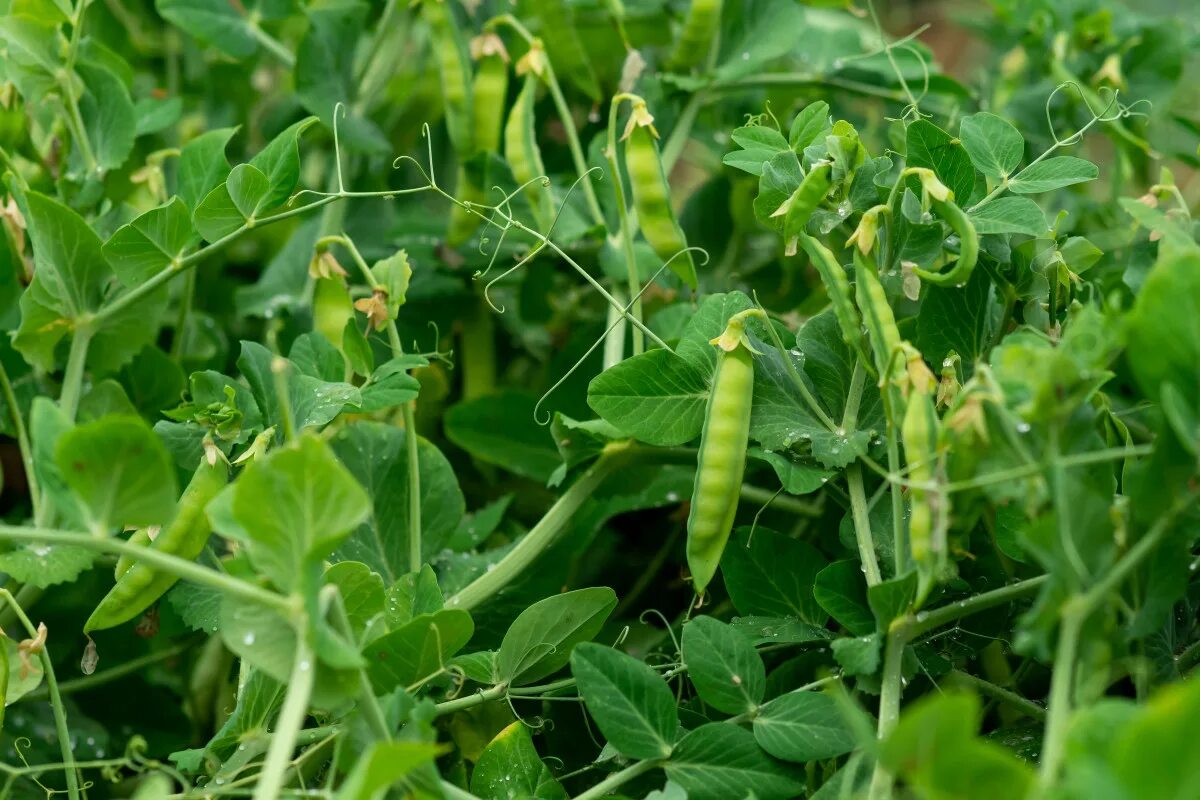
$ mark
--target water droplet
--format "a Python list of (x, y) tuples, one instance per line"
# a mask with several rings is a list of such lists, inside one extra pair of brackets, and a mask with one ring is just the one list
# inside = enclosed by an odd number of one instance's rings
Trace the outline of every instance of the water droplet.
[(254, 632), (247, 632), (243, 638), (243, 642), (245, 646), (250, 646), (254, 644), (256, 638)]

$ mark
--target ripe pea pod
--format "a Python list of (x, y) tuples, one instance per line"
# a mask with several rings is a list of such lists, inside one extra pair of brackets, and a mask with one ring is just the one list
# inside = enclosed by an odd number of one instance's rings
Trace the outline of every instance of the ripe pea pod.
[(668, 60), (668, 66), (672, 69), (682, 71), (702, 64), (711, 51), (714, 39), (721, 20), (723, 0), (692, 0), (675, 46)]
[[(505, 55), (494, 51), (482, 55), (477, 63), (471, 90), (472, 134), (472, 155), (481, 152), (498, 152), (503, 124), (508, 82), (508, 67)], [(457, 205), (452, 205), (446, 243), (452, 247), (461, 246), (481, 224), (481, 218)], [(458, 199), (479, 204), (485, 203), (485, 192), (470, 170), (460, 164), (456, 185)]]
[(892, 384), (904, 373), (905, 363), (902, 359), (895, 359), (894, 355), (900, 347), (901, 339), (894, 315), (874, 266), (856, 247), (853, 251), (855, 264), (856, 286), (856, 302), (863, 316), (881, 386)]
[(526, 8), (539, 20), (541, 38), (545, 43), (548, 55), (556, 73), (565, 74), (575, 85), (595, 102), (600, 102), (601, 94), (599, 84), (576, 26), (574, 14), (567, 0), (524, 0), (521, 7)]
[[(184, 491), (174, 516), (150, 545), (153, 549), (189, 560), (196, 558), (207, 543), (211, 530), (204, 508), (227, 484), (228, 466), (219, 455), (214, 465), (204, 459)], [(137, 560), (122, 574), (108, 594), (102, 599), (84, 625), (84, 633), (110, 628), (135, 618), (165, 594), (179, 579), (174, 575), (162, 572)]]
[(755, 308), (731, 316), (724, 332), (711, 342), (720, 348), (712, 381), (701, 439), (696, 476), (687, 527), (687, 559), (697, 593), (703, 592), (716, 572), (735, 519), (745, 464), (753, 394), (754, 372), (751, 346), (745, 334), (745, 317), (762, 314)]
[(925, 486), (934, 479), (938, 420), (931, 395), (924, 386), (910, 393), (901, 428), (901, 435), (908, 467), (908, 477), (915, 485), (909, 489), (910, 510), (909, 525), (910, 552), (917, 566), (922, 586), (927, 587), (938, 574), (939, 561), (944, 555), (944, 548), (935, 543), (935, 509), (932, 495)]
[(470, 64), (466, 45), (449, 2), (442, 0), (425, 0), (422, 7), (425, 18), (430, 28), (433, 49), (437, 58), (447, 130), (455, 150), (461, 158), (473, 153), (471, 97), (469, 92)]
[(832, 252), (816, 239), (801, 231), (798, 235), (799, 244), (804, 249), (821, 278), (839, 324), (843, 340), (851, 350), (861, 356), (866, 357), (861, 318), (853, 300), (850, 286), (844, 269), (837, 261)]
[(504, 130), (504, 156), (511, 169), (518, 186), (525, 186), (524, 193), (533, 207), (535, 221), (542, 231), (550, 230), (554, 219), (554, 200), (549, 188), (538, 179), (546, 175), (535, 133), (534, 105), (536, 100), (537, 78), (533, 73), (528, 73), (521, 91), (510, 110)]
[(686, 252), (671, 260), (677, 254), (689, 246), (670, 205), (670, 186), (664, 173), (651, 117), (645, 111), (645, 102), (635, 101), (633, 115), (635, 121), (625, 137), (625, 161), (639, 223), (644, 237), (658, 256), (665, 261), (669, 261), (671, 270), (693, 290), (697, 285), (696, 271), (691, 252)]
[(812, 215), (828, 193), (831, 185), (832, 163), (824, 162), (812, 167), (794, 192), (771, 215), (771, 219), (783, 217), (782, 231), (790, 255), (795, 253), (795, 238), (801, 234)]
[(979, 247), (978, 235), (973, 224), (967, 214), (951, 200), (941, 200), (931, 198), (931, 208), (947, 222), (960, 241), (959, 257), (953, 267), (945, 272), (932, 272), (918, 267), (913, 270), (921, 279), (939, 286), (963, 286), (970, 277), (978, 259)]

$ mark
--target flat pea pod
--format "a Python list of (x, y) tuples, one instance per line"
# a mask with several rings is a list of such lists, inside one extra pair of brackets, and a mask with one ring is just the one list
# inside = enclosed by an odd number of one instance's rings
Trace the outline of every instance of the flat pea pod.
[(928, 391), (912, 391), (909, 396), (900, 430), (906, 458), (909, 478), (914, 484), (909, 491), (910, 512), (909, 523), (910, 552), (923, 582), (927, 584), (936, 574), (939, 551), (934, 542), (935, 516), (931, 495), (925, 485), (933, 481), (938, 422), (932, 396)]
[(527, 8), (538, 21), (540, 34), (555, 72), (564, 74), (579, 89), (596, 102), (601, 101), (601, 92), (599, 84), (576, 26), (574, 13), (567, 0), (523, 0), (522, 7)]
[(865, 357), (865, 345), (862, 329), (862, 321), (853, 299), (851, 288), (844, 269), (838, 262), (831, 251), (813, 237), (801, 232), (798, 236), (799, 244), (809, 256), (825, 287), (841, 331), (843, 340), (852, 351)]
[[(183, 493), (173, 518), (163, 528), (151, 545), (153, 549), (189, 560), (196, 558), (207, 543), (211, 530), (205, 509), (208, 504), (226, 485), (228, 478), (228, 465), (219, 456), (214, 465), (204, 459)], [(114, 586), (100, 602), (84, 625), (83, 633), (110, 628), (128, 621), (140, 615), (172, 587), (178, 579), (175, 575), (159, 571), (143, 562), (136, 561), (119, 579)]]
[(945, 272), (932, 272), (918, 267), (913, 270), (921, 279), (939, 286), (962, 286), (968, 281), (975, 267), (979, 252), (978, 234), (968, 215), (956, 204), (949, 200), (931, 199), (931, 208), (947, 222), (960, 241), (959, 257), (952, 268)]
[(548, 187), (543, 185), (538, 179), (546, 175), (535, 133), (534, 109), (538, 79), (531, 73), (526, 76), (524, 84), (510, 111), (504, 130), (504, 154), (518, 186), (527, 185), (525, 192), (533, 207), (535, 219), (542, 230), (548, 230), (554, 218), (553, 198)]
[(463, 158), (473, 153), (471, 97), (469, 89), (471, 71), (467, 46), (449, 3), (444, 0), (425, 0), (422, 7), (425, 19), (430, 28), (433, 50), (437, 59), (447, 131), (456, 152)]
[[(144, 547), (151, 545), (156, 534), (152, 534), (151, 528), (139, 528), (134, 530), (127, 540), (129, 544)], [(135, 557), (127, 554), (122, 554), (119, 557), (114, 569), (114, 579), (119, 580), (136, 562)]]
[(873, 265), (856, 247), (853, 251), (856, 277), (855, 292), (856, 302), (863, 316), (881, 386), (893, 383), (904, 372), (905, 362), (894, 357), (902, 342), (892, 309)]
[[(483, 152), (498, 152), (503, 128), (508, 82), (508, 66), (504, 57), (499, 52), (484, 55), (477, 61), (471, 89), (472, 139), (473, 155)], [(457, 247), (466, 242), (482, 222), (479, 216), (456, 204), (451, 207), (446, 243), (451, 247)], [(484, 190), (470, 169), (460, 164), (455, 185), (458, 200), (482, 205), (486, 199)]]
[(691, 0), (681, 31), (668, 61), (668, 66), (673, 70), (684, 71), (703, 64), (710, 52), (721, 20), (723, 0)]
[[(625, 161), (639, 223), (644, 237), (658, 256), (666, 262), (689, 245), (676, 219), (670, 203), (670, 186), (664, 173), (655, 134), (649, 125), (634, 124), (625, 140)], [(693, 290), (697, 285), (696, 269), (690, 252), (685, 252), (670, 261), (671, 270)]]
[(770, 217), (775, 218), (783, 217), (782, 231), (785, 241), (790, 242), (804, 232), (805, 227), (815, 211), (828, 193), (831, 185), (832, 166), (828, 161), (813, 166), (805, 176), (801, 183)]
[(720, 349), (707, 403), (692, 499), (687, 525), (687, 560), (697, 594), (703, 592), (715, 574), (732, 529), (737, 510), (745, 464), (753, 395), (754, 369), (750, 345), (744, 334), (744, 316), (746, 311), (731, 318), (724, 333), (713, 341)]

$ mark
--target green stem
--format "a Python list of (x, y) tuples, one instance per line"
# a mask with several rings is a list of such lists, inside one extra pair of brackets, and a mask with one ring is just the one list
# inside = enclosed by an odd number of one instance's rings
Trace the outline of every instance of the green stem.
[(510, 552), (490, 569), (448, 600), (447, 607), (471, 610), (493, 596), (520, 575), (548, 548), (552, 545), (567, 528), (576, 512), (596, 491), (610, 473), (628, 460), (628, 444), (615, 445), (611, 443), (596, 462), (590, 466), (576, 482), (562, 494), (541, 519), (516, 545)]
[(254, 794), (254, 800), (275, 800), (283, 787), (285, 775), (291, 761), (297, 738), (307, 714), (309, 701), (314, 683), (315, 669), (312, 652), (306, 640), (306, 625), (297, 626), (295, 660), (281, 712), (277, 720)]
[(2, 361), (0, 361), (0, 391), (2, 391), (3, 399), (9, 410), (23, 465), (34, 520), (40, 519), (41, 498), (34, 468), (32, 451), (27, 429), (8, 373)]
[(1081, 628), (1086, 617), (1081, 608), (1069, 612), (1064, 608), (1057, 647), (1054, 659), (1040, 766), (1039, 781), (1043, 788), (1047, 788), (1056, 781), (1065, 749), (1067, 728), (1070, 720), (1075, 667)]
[(443, 716), (463, 710), (469, 709), (504, 697), (507, 690), (507, 685), (498, 685), (475, 693), (436, 704), (436, 716)]
[(196, 279), (196, 270), (187, 270), (187, 275), (180, 298), (180, 303), (173, 337), (171, 343), (171, 355), (176, 362), (182, 365), (183, 347), (185, 341), (187, 320), (190, 313), (195, 293)]
[(977, 691), (1009, 705), (1036, 720), (1041, 721), (1046, 718), (1046, 709), (1040, 705), (1010, 690), (1006, 689), (991, 682), (965, 672), (956, 670), (949, 673), (952, 679)]
[(707, 101), (707, 94), (703, 89), (692, 94), (676, 120), (671, 132), (664, 144), (661, 153), (662, 167), (664, 174), (670, 175), (683, 151), (699, 111)]
[(908, 631), (910, 639), (915, 639), (935, 629), (971, 615), (1017, 600), (1022, 599), (1038, 591), (1048, 580), (1048, 576), (1043, 575), (1021, 581), (928, 611), (919, 612), (914, 616)]
[(78, 408), (89, 347), (93, 334), (91, 325), (81, 323), (76, 327), (72, 339), (64, 376), (59, 402), (60, 409), (69, 420), (74, 420)]
[[(359, 679), (359, 703), (362, 711), (377, 740), (388, 741), (392, 740), (392, 733), (377, 699), (371, 682), (365, 667), (358, 669)], [(348, 643), (355, 644), (355, 639), (352, 627), (345, 609), (344, 601), (338, 587), (331, 585), (322, 589), (322, 593), (328, 592), (330, 609), (335, 627), (345, 638)]]
[(90, 534), (35, 527), (0, 525), (0, 541), (25, 542), (78, 546), (97, 551), (129, 556), (185, 580), (215, 589), (225, 594), (270, 607), (288, 616), (294, 613), (294, 604), (289, 598), (226, 574), (152, 548), (130, 544), (126, 540), (113, 537), (98, 537)]
[(604, 797), (635, 778), (659, 766), (658, 761), (650, 760), (636, 762), (628, 767), (612, 774), (604, 780), (578, 795), (572, 800), (597, 800)]
[[(47, 646), (43, 645), (39, 654), (46, 683), (46, 690), (52, 707), (62, 760), (66, 775), (67, 791), (70, 800), (79, 800), (80, 796), (79, 778), (76, 768), (66, 715), (51, 659), (50, 659)], [(30, 638), (36, 639), (39, 634), (37, 630), (11, 593), (5, 589), (0, 589), (0, 596), (14, 612)]]
[(750, 484), (743, 484), (740, 491), (740, 497), (744, 500), (763, 505), (769, 504), (774, 507), (796, 515), (810, 517), (818, 516), (820, 512), (819, 504), (802, 500), (786, 493), (779, 493)]
[[(899, 618), (891, 624), (886, 644), (881, 685), (877, 738), (879, 745), (883, 744), (895, 728), (899, 718), (902, 689), (902, 665), (904, 651), (909, 641), (908, 618)], [(888, 800), (892, 795), (894, 776), (883, 765), (881, 760), (877, 760), (868, 796), (870, 800)]]
[(411, 572), (419, 572), (423, 566), (422, 549), (422, 514), (420, 493), (421, 489), (419, 464), (418, 437), (415, 420), (415, 412), (416, 400), (403, 404), (402, 414), (405, 431), (408, 490), (407, 510), (409, 535), (409, 566)]
[(65, 58), (60, 86), (65, 97), (68, 113), (68, 122), (89, 174), (99, 173), (99, 165), (86, 130), (78, 104), (79, 97), (76, 93), (73, 80), (75, 65), (81, 39), (85, 13), (92, 0), (78, 0), (71, 20), (72, 30)]
[(856, 461), (846, 468), (846, 474), (855, 536), (860, 558), (864, 571), (868, 587), (878, 585), (882, 580), (874, 546), (861, 465)]
[[(605, 153), (608, 162), (617, 210), (623, 253), (626, 263), (628, 290), (634, 301), (631, 311), (636, 319), (642, 319), (642, 306), (639, 298), (641, 288), (633, 239), (633, 231), (627, 205), (623, 178), (621, 174), (617, 153), (616, 123), (620, 105), (625, 99), (633, 99), (637, 96), (626, 94), (618, 94), (611, 100), (607, 132), (607, 143)], [(644, 351), (644, 339), (639, 329), (634, 328), (632, 332), (632, 355), (638, 355)]]
[(296, 59), (294, 54), (278, 40), (261, 28), (258, 20), (252, 18), (248, 25), (255, 39), (284, 66), (289, 70), (295, 67)]

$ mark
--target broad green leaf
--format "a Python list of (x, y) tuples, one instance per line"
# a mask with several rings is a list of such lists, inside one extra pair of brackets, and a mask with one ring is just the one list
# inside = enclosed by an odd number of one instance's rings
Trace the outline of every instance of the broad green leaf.
[(484, 800), (508, 800), (517, 797), (533, 800), (567, 800), (568, 795), (539, 756), (524, 721), (517, 721), (500, 731), (484, 749), (475, 766), (471, 780), (471, 793)]
[(181, 151), (178, 167), (178, 195), (190, 209), (195, 209), (210, 192), (226, 180), (230, 172), (230, 167), (225, 155), (225, 149), (230, 139), (237, 132), (237, 128), (221, 128), (204, 132), (184, 145)]
[(813, 586), (816, 575), (827, 563), (823, 555), (808, 543), (760, 526), (751, 533), (747, 528), (738, 528), (722, 559), (721, 569), (726, 588), (735, 607), (741, 614), (784, 617), (797, 617), (815, 624), (824, 624), (827, 616), (813, 596)]
[(561, 461), (548, 430), (533, 419), (536, 397), (513, 389), (482, 398), (458, 403), (447, 411), (444, 422), (446, 438), (481, 461), (500, 466), (513, 473), (542, 482), (548, 480)]
[(1128, 797), (1145, 798), (1149, 800), (1183, 800), (1194, 795), (1200, 784), (1200, 768), (1197, 763), (1196, 739), (1191, 735), (1192, 724), (1200, 708), (1200, 685), (1193, 679), (1162, 688), (1134, 715), (1117, 735), (1107, 758), (1117, 782), (1125, 788)]
[(726, 624), (710, 616), (699, 616), (683, 625), (682, 648), (683, 658), (688, 667), (688, 675), (701, 699), (707, 704), (726, 714), (739, 714), (756, 709), (765, 694), (766, 674), (762, 658), (748, 641)]
[(789, 149), (776, 155), (768, 161), (763, 163), (759, 184), (759, 191), (753, 203), (754, 214), (761, 223), (777, 231), (782, 230), (784, 219), (773, 216), (795, 191), (799, 186), (804, 177), (798, 157), (795, 152)]
[(856, 635), (866, 635), (875, 631), (875, 620), (867, 604), (866, 585), (860, 565), (856, 560), (844, 560), (830, 564), (817, 574), (813, 589), (815, 599), (828, 614)]
[(593, 587), (551, 596), (529, 606), (512, 623), (505, 635), (497, 655), (497, 673), (500, 680), (514, 686), (531, 684), (556, 672), (568, 663), (572, 650), (578, 643), (590, 641), (600, 630), (617, 603), (616, 593), (606, 587)]
[(218, 590), (196, 584), (180, 581), (166, 595), (167, 601), (184, 622), (193, 630), (209, 633), (217, 633), (220, 622), (222, 595)]
[(318, 121), (316, 117), (308, 117), (293, 124), (278, 134), (248, 164), (258, 169), (268, 180), (268, 189), (262, 201), (262, 207), (267, 210), (275, 208), (284, 203), (293, 193), (299, 180), (300, 171), (299, 138), (304, 131)]
[(907, 612), (917, 592), (918, 580), (915, 572), (911, 571), (902, 576), (886, 580), (867, 589), (868, 603), (876, 619), (878, 631), (885, 634), (892, 621)]
[(437, 577), (430, 565), (425, 563), (419, 572), (409, 572), (403, 575), (385, 591), (386, 602), (385, 613), (389, 627), (396, 628), (406, 624), (415, 617), (440, 611), (444, 606), (444, 598), (438, 584)]
[(878, 634), (871, 634), (866, 636), (837, 638), (830, 643), (830, 648), (836, 661), (847, 675), (874, 675), (879, 667), (881, 656), (881, 642)]
[(86, 88), (79, 102), (80, 111), (92, 150), (100, 168), (108, 171), (122, 166), (132, 150), (136, 129), (136, 118), (133, 103), (125, 86), (119, 77), (97, 62), (80, 62), (76, 68)]
[(252, 164), (240, 164), (231, 171), (226, 181), (209, 192), (196, 208), (193, 219), (196, 230), (209, 242), (214, 242), (244, 227), (252, 226), (260, 214), (268, 208), (270, 185), (267, 176)]
[(756, 176), (762, 176), (763, 165), (777, 154), (790, 148), (788, 142), (779, 131), (772, 127), (761, 125), (751, 125), (737, 128), (731, 133), (731, 139), (742, 149), (729, 152), (723, 158), (723, 163)]
[(418, 683), (444, 668), (448, 660), (468, 642), (474, 632), (474, 625), (468, 612), (457, 609), (445, 609), (429, 614), (421, 614), (397, 629), (370, 642), (362, 650), (368, 663), (368, 673), (377, 694), (383, 694)]
[(968, 214), (978, 234), (1007, 234), (1014, 233), (1032, 236), (1039, 236), (1047, 232), (1048, 228), (1044, 214), (1039, 206), (1029, 198), (1015, 197), (1001, 197)]
[(1169, 259), (1161, 259), (1150, 272), (1127, 319), (1128, 341), (1128, 362), (1142, 390), (1151, 398), (1161, 398), (1164, 385), (1171, 384), (1183, 397), (1191, 398), (1191, 409), (1197, 410), (1200, 385), (1200, 331), (1197, 327), (1200, 313), (1200, 255), (1185, 253)]
[(831, 127), (829, 122), (830, 110), (829, 105), (824, 101), (815, 101), (805, 106), (794, 118), (790, 127), (788, 142), (791, 149), (798, 153), (802, 153), (807, 147), (816, 141)]
[(680, 357), (666, 350), (656, 349), (625, 360), (602, 372), (588, 386), (588, 404), (605, 420), (628, 435), (653, 445), (670, 446), (685, 444), (698, 436), (702, 427), (709, 390), (706, 376)]
[[(288, 391), (292, 423), (298, 429), (323, 426), (339, 415), (347, 406), (358, 407), (361, 403), (361, 394), (357, 388), (345, 382), (328, 382), (301, 372), (288, 360), (284, 370)], [(277, 392), (276, 375), (271, 371), (275, 357), (267, 348), (255, 342), (242, 341), (238, 365), (249, 384), (267, 425), (282, 429), (282, 410)]]
[(906, 134), (906, 158), (908, 167), (922, 167), (932, 169), (938, 178), (953, 191), (955, 201), (961, 206), (965, 206), (971, 198), (975, 181), (975, 170), (970, 157), (962, 144), (936, 125), (924, 119), (919, 119), (909, 125)]
[(90, 568), (96, 559), (96, 552), (86, 548), (60, 544), (28, 544), (0, 554), (0, 571), (13, 580), (39, 588), (75, 581), (81, 573)]
[(665, 768), (668, 778), (686, 790), (689, 800), (727, 800), (734, 797), (745, 797), (751, 793), (761, 800), (787, 800), (803, 793), (802, 774), (790, 766), (775, 760), (761, 749), (750, 732), (740, 727), (722, 723), (709, 723), (693, 730), (679, 740)]
[(162, 443), (151, 428), (140, 417), (112, 416), (78, 426), (60, 436), (55, 451), (55, 461), (62, 478), (80, 499), (88, 527), (99, 536), (118, 526), (143, 527), (165, 523), (174, 511), (178, 492), (170, 457)]
[(374, 618), (383, 613), (385, 598), (383, 581), (380, 575), (361, 562), (345, 561), (331, 565), (325, 572), (323, 578), (324, 584), (337, 586), (352, 630), (356, 636), (360, 637)]
[(411, 741), (376, 741), (371, 744), (369, 750), (355, 761), (354, 767), (339, 788), (334, 800), (360, 800), (383, 796), (388, 789), (419, 768), (432, 763), (443, 749), (435, 743)]
[(160, 206), (144, 213), (117, 230), (103, 246), (103, 253), (120, 281), (127, 287), (135, 287), (167, 268), (178, 268), (184, 253), (196, 243), (197, 238), (193, 231), (187, 206), (177, 197)]
[(794, 495), (804, 495), (817, 491), (825, 485), (835, 473), (810, 464), (802, 463), (782, 454), (756, 447), (750, 447), (747, 453), (748, 457), (767, 463), (772, 467), (784, 491)]
[(166, 98), (152, 97), (141, 98), (134, 103), (134, 113), (136, 121), (135, 135), (139, 137), (164, 131), (177, 123), (182, 113), (183, 103), (180, 96)]
[(663, 678), (643, 662), (614, 649), (593, 643), (581, 643), (571, 656), (571, 667), (578, 689), (598, 727), (613, 748), (629, 759), (649, 759), (662, 758), (670, 754), (679, 724), (674, 696)]
[[(23, 659), (18, 648), (19, 640), (10, 636), (0, 637), (0, 646), (4, 651), (3, 657), (0, 657), (0, 666), (7, 674), (0, 678), (8, 688), (3, 698), (3, 704), (11, 705), (39, 687), (44, 677), (43, 666), (39, 658)], [(0, 706), (0, 718), (4, 709)]]
[(1046, 159), (1028, 166), (1009, 181), (1009, 191), (1019, 194), (1030, 194), (1050, 191), (1067, 186), (1096, 179), (1099, 173), (1098, 166), (1084, 159), (1068, 156), (1060, 156)]
[(767, 753), (781, 759), (799, 763), (835, 758), (853, 750), (857, 744), (856, 738), (836, 700), (829, 695), (817, 692), (788, 692), (765, 704), (753, 721), (754, 738)]
[(43, 501), (64, 524), (73, 527), (85, 527), (84, 516), (78, 497), (68, 486), (57, 465), (56, 452), (60, 440), (73, 427), (72, 423), (61, 410), (56, 403), (47, 397), (35, 397), (31, 404), (29, 419), (29, 434), (33, 453), (34, 471), (44, 495)]
[[(986, 112), (980, 112), (963, 118), (960, 124), (959, 137), (974, 166), (986, 176), (995, 180), (1006, 178), (1020, 163), (1024, 149), (1024, 140), (1020, 133), (1011, 123), (999, 116)], [(960, 198), (963, 202), (968, 198)]]
[(239, 14), (239, 7), (224, 0), (156, 0), (155, 6), (159, 14), (178, 27), (231, 57), (241, 59), (253, 55), (258, 48), (258, 44), (244, 11)]
[(294, 590), (312, 565), (329, 556), (337, 547), (370, 512), (369, 497), (351, 474), (334, 456), (328, 445), (313, 435), (302, 435), (294, 442), (250, 463), (232, 486), (232, 509), (236, 520), (251, 536), (246, 548), (256, 568), (283, 590)]
[(916, 320), (916, 344), (928, 362), (933, 365), (935, 374), (939, 372), (939, 366), (952, 351), (962, 358), (963, 378), (969, 378), (973, 373), (975, 364), (985, 355), (999, 322), (1002, 308), (996, 297), (992, 282), (984, 270), (974, 271), (964, 288), (931, 285), (924, 287), (921, 311)]

